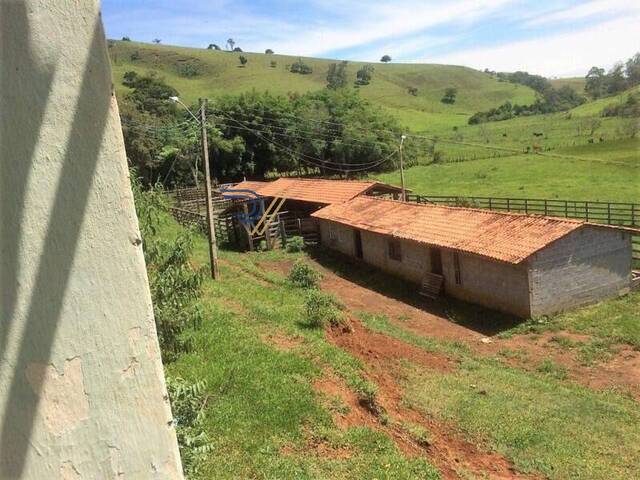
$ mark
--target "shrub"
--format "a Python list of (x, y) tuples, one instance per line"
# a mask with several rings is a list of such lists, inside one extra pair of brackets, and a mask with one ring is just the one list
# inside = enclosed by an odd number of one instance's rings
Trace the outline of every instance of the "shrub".
[(140, 59), (140, 54), (138, 50), (136, 50), (131, 53), (130, 58), (131, 61), (136, 61)]
[(304, 239), (300, 236), (293, 236), (287, 239), (286, 246), (286, 251), (290, 253), (294, 253), (303, 251), (305, 247)]
[(212, 441), (204, 430), (204, 424), (206, 417), (205, 405), (207, 398), (205, 394), (206, 390), (206, 383), (202, 380), (193, 384), (183, 379), (167, 377), (167, 390), (169, 394), (183, 468), (186, 477), (190, 478), (198, 474), (204, 461), (213, 449)]
[(320, 273), (307, 264), (301, 261), (297, 261), (292, 267), (289, 273), (288, 280), (295, 286), (303, 288), (312, 289), (317, 288), (319, 282), (322, 277)]
[(418, 95), (418, 89), (415, 87), (410, 86), (410, 87), (407, 88), (407, 92), (411, 95), (416, 96)]
[(192, 63), (182, 63), (177, 65), (177, 71), (179, 75), (187, 78), (191, 78), (197, 76), (201, 73), (200, 68)]
[(343, 323), (343, 316), (337, 306), (333, 295), (312, 288), (307, 294), (305, 300), (305, 316), (308, 324), (315, 328), (322, 328), (325, 324), (338, 325)]
[(274, 60), (270, 62), (270, 67), (272, 68), (276, 68), (277, 66), (277, 61)]

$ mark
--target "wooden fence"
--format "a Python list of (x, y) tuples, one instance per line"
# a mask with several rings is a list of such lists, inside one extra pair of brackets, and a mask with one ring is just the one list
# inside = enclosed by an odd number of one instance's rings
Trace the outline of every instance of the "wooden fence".
[[(232, 215), (219, 216), (214, 218), (215, 233), (218, 244), (233, 244), (237, 243), (239, 239), (235, 227), (234, 221)], [(187, 226), (194, 226), (202, 232), (206, 234), (207, 230), (207, 225), (206, 214), (174, 207), (170, 207), (169, 211), (174, 218), (182, 225)]]
[[(512, 212), (552, 216), (585, 220), (590, 222), (629, 227), (640, 228), (640, 204), (630, 203), (544, 199), (466, 196), (446, 196), (407, 194), (407, 200), (419, 203), (428, 203), (467, 207), (480, 208), (498, 211)], [(640, 235), (632, 235), (632, 249), (634, 261), (640, 262)]]

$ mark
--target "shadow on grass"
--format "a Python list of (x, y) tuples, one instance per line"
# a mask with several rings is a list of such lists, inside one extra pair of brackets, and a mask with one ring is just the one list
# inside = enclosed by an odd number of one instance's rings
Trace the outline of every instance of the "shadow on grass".
[(318, 247), (308, 250), (309, 255), (317, 262), (340, 277), (350, 281), (358, 285), (407, 304), (431, 314), (447, 319), (455, 323), (487, 336), (495, 335), (521, 324), (524, 320), (515, 316), (489, 309), (478, 305), (447, 297), (442, 297), (437, 300), (431, 300), (418, 295), (419, 286), (382, 271), (361, 261), (343, 254)]

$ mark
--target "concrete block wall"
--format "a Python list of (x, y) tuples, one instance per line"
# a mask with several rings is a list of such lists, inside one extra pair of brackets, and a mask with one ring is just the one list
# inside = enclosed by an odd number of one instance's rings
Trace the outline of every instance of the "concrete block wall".
[(573, 232), (530, 258), (531, 316), (555, 313), (615, 296), (629, 288), (631, 271), (631, 237), (629, 233), (595, 227), (585, 226)]
[(444, 281), (444, 288), (447, 295), (466, 301), (479, 304), (490, 308), (523, 317), (529, 317), (529, 300), (528, 273), (526, 265), (516, 265), (487, 259), (474, 255), (459, 253), (461, 284), (456, 284), (453, 255), (453, 251), (442, 250), (442, 257)]
[(363, 259), (368, 263), (376, 266), (385, 271), (415, 283), (421, 284), (424, 274), (429, 267), (428, 254), (428, 247), (416, 243), (403, 240), (399, 240), (401, 248), (401, 260), (395, 260), (390, 258), (388, 252), (388, 245), (389, 237), (383, 235), (370, 232), (362, 232), (363, 252)]
[(321, 243), (326, 246), (350, 256), (355, 256), (354, 229), (334, 222), (320, 220), (319, 224)]

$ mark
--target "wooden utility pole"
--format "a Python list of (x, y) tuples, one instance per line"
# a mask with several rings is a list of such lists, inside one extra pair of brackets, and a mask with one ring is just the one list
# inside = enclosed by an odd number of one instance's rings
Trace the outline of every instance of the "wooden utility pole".
[(405, 178), (404, 176), (403, 155), (403, 144), (406, 137), (405, 135), (402, 135), (399, 149), (400, 161), (401, 186), (402, 193), (401, 194), (401, 199), (403, 202), (406, 201)]
[(217, 251), (215, 229), (213, 214), (211, 192), (211, 182), (206, 125), (206, 119), (207, 99), (200, 99), (202, 156), (204, 164), (205, 180), (206, 211), (209, 241), (209, 251), (210, 257), (211, 275), (213, 279), (217, 279), (219, 275), (217, 257)]

